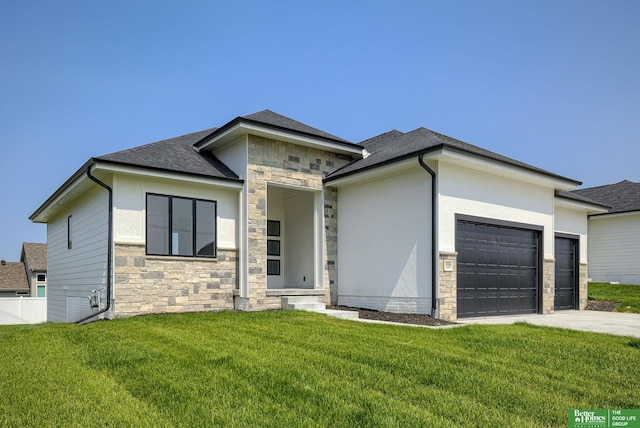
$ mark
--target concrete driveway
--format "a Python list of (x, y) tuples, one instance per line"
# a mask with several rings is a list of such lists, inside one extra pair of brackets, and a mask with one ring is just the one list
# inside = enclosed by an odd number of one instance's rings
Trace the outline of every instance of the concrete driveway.
[(635, 314), (611, 312), (567, 310), (547, 315), (532, 314), (526, 315), (503, 316), (472, 318), (465, 318), (455, 321), (461, 324), (512, 324), (518, 322), (524, 322), (535, 325), (563, 328), (592, 332), (604, 333), (623, 336), (631, 336), (640, 338), (640, 314)]

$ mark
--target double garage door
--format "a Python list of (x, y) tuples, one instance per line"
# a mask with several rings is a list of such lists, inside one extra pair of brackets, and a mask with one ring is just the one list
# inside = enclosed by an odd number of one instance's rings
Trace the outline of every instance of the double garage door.
[[(541, 231), (503, 224), (490, 224), (469, 220), (458, 220), (456, 228), (457, 274), (457, 314), (460, 318), (469, 317), (538, 313), (541, 305), (541, 254), (542, 248)], [(556, 281), (555, 302), (555, 309), (572, 309), (576, 307), (577, 289), (576, 273), (577, 247), (575, 238), (556, 237), (555, 242), (556, 253), (555, 274)]]

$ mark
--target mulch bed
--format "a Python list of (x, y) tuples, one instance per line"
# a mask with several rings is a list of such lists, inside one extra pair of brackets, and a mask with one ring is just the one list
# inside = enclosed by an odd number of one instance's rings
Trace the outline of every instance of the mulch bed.
[(446, 321), (433, 318), (429, 315), (423, 314), (395, 313), (387, 312), (343, 306), (331, 306), (328, 308), (332, 309), (358, 311), (360, 318), (374, 320), (419, 325), (434, 326), (455, 325), (456, 323)]
[(606, 311), (611, 312), (615, 310), (620, 303), (618, 302), (611, 301), (589, 300), (586, 306), (586, 310), (601, 311)]

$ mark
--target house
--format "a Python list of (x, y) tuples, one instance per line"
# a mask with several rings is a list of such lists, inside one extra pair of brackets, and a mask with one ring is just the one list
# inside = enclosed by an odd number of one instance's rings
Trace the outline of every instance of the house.
[(28, 297), (30, 295), (30, 291), (26, 276), (24, 263), (20, 262), (8, 262), (4, 260), (0, 260), (0, 297), (9, 297), (24, 296)]
[(20, 261), (24, 264), (31, 297), (46, 297), (46, 285), (47, 263), (47, 248), (46, 244), (40, 243), (27, 243), (23, 243)]
[(357, 144), (267, 110), (236, 118), (222, 126), (90, 159), (41, 205), (30, 217), (32, 221), (47, 224), (48, 260), (48, 321), (80, 321), (152, 313), (235, 309), (258, 310), (287, 307), (293, 302), (312, 301), (391, 311), (426, 313), (449, 321), (461, 317), (526, 313), (550, 313), (557, 309), (584, 308), (586, 302), (587, 216), (607, 210), (600, 204), (567, 192), (582, 183), (423, 128), (406, 133), (394, 130)]
[(640, 183), (625, 180), (618, 183), (576, 190), (572, 191), (573, 194), (585, 197), (611, 207), (608, 212), (590, 214), (588, 223), (589, 242), (588, 246), (589, 256), (589, 276), (593, 282), (616, 282), (628, 284), (640, 284), (640, 207)]

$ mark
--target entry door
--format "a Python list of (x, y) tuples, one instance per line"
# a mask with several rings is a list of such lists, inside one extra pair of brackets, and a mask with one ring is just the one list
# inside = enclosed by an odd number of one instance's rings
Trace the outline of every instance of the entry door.
[(577, 297), (577, 270), (576, 266), (577, 262), (577, 240), (573, 238), (555, 237), (555, 302), (554, 307), (556, 310), (569, 309), (575, 309)]

